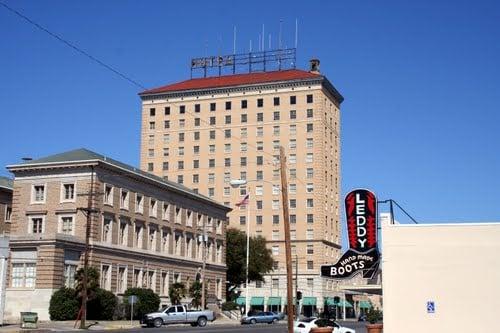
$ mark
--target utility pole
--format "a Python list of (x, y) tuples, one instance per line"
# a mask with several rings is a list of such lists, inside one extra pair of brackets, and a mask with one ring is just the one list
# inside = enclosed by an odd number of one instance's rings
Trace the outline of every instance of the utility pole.
[(293, 302), (293, 284), (292, 271), (291, 240), (290, 233), (288, 201), (288, 186), (286, 172), (286, 159), (283, 146), (280, 146), (280, 166), (281, 184), (282, 202), (284, 222), (285, 246), (286, 261), (287, 281), (287, 315), (288, 333), (293, 333), (293, 323), (294, 319)]
[[(295, 276), (295, 294), (297, 298), (298, 293), (298, 256), (297, 253), (295, 257), (296, 261)], [(295, 306), (296, 304), (296, 309), (295, 314), (296, 312), (296, 318), (300, 317), (299, 316), (299, 301), (300, 300), (296, 299)]]
[(84, 271), (82, 285), (82, 302), (80, 311), (81, 315), (80, 320), (80, 329), (86, 329), (87, 300), (88, 297), (87, 292), (88, 274), (89, 248), (90, 228), (91, 230), (92, 214), (93, 210), (92, 208), (94, 192), (94, 166), (91, 166), (91, 176), (90, 189), (89, 191), (87, 208), (85, 209), (87, 213), (86, 220), (85, 248), (84, 255)]
[(206, 219), (209, 217), (205, 217), (204, 219), (203, 217), (203, 224), (202, 245), (202, 262), (203, 260), (202, 269), (202, 286), (201, 303), (202, 309), (203, 311), (206, 307), (206, 302), (205, 297), (206, 299), (205, 290), (205, 281), (206, 261)]

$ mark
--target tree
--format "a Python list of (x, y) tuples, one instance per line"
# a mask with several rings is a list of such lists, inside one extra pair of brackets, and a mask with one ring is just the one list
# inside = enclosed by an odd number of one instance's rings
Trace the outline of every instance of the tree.
[[(94, 298), (96, 292), (99, 287), (100, 275), (98, 270), (94, 267), (87, 267), (87, 295), (89, 301)], [(84, 267), (77, 270), (75, 275), (76, 287), (75, 289), (80, 297), (82, 297), (84, 272)]]
[[(238, 286), (244, 283), (246, 279), (246, 233), (242, 231), (232, 228), (228, 228), (226, 234), (227, 243), (226, 252), (227, 278), (230, 284), (234, 286)], [(249, 281), (263, 281), (263, 275), (272, 270), (273, 260), (271, 250), (266, 247), (266, 240), (261, 236), (250, 237), (249, 270)]]
[(186, 296), (186, 288), (183, 282), (176, 282), (171, 285), (169, 289), (169, 295), (172, 305), (180, 304), (181, 300)]
[[(189, 296), (192, 297), (191, 305), (196, 308), (198, 308), (201, 306), (202, 288), (202, 282), (199, 280), (195, 280), (191, 285), (189, 288)], [(206, 284), (205, 286), (205, 296), (209, 295), (208, 294), (208, 290)]]
[(50, 300), (49, 310), (50, 320), (74, 320), (77, 316), (80, 307), (80, 303), (76, 296), (76, 291), (73, 289), (64, 287), (56, 291), (55, 291)]
[(123, 300), (126, 308), (127, 315), (126, 313), (127, 318), (130, 318), (130, 310), (131, 308), (128, 302), (128, 297), (133, 295), (137, 296), (137, 303), (134, 304), (134, 311), (133, 318), (140, 319), (144, 315), (148, 313), (155, 312), (159, 309), (160, 303), (160, 298), (154, 291), (150, 289), (140, 288), (129, 288), (125, 291)]

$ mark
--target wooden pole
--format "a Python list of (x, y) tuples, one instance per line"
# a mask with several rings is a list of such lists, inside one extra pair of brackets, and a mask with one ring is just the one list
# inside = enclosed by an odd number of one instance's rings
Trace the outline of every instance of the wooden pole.
[(281, 185), (282, 202), (284, 222), (285, 249), (286, 259), (287, 283), (287, 315), (288, 333), (293, 333), (294, 312), (293, 309), (293, 288), (292, 267), (291, 244), (288, 201), (288, 188), (286, 170), (286, 159), (283, 146), (280, 146), (280, 163)]
[(92, 208), (94, 192), (94, 168), (95, 167), (91, 166), (91, 180), (89, 193), (88, 200), (86, 224), (85, 244), (84, 261), (84, 271), (82, 285), (82, 302), (80, 311), (81, 315), (80, 322), (80, 329), (86, 329), (87, 302), (88, 294), (87, 286), (88, 280), (89, 245), (90, 232), (92, 219), (92, 215), (93, 210)]

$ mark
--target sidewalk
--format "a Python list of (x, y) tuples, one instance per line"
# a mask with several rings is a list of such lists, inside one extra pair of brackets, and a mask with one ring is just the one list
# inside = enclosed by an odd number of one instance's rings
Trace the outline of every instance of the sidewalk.
[[(14, 324), (2, 326), (0, 328), (0, 333), (28, 332), (37, 333), (64, 331), (85, 331), (75, 328), (74, 329), (75, 321), (50, 321), (46, 322), (38, 322), (38, 329), (21, 329), (19, 324)], [(123, 320), (113, 321), (99, 321), (87, 320), (87, 325), (91, 325), (88, 330), (117, 330), (135, 328), (141, 327), (139, 321), (136, 320), (132, 322)], [(239, 324), (240, 322), (223, 317), (219, 317), (213, 322), (209, 322), (206, 326), (231, 325)], [(170, 325), (173, 326), (186, 326), (184, 325)], [(79, 327), (79, 322), (76, 327)]]

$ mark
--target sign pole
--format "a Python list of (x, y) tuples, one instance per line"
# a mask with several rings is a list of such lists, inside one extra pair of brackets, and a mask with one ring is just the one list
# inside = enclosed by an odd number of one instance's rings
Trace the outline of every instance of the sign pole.
[(133, 304), (135, 303), (131, 302), (131, 320), (130, 324), (132, 328), (133, 322)]

